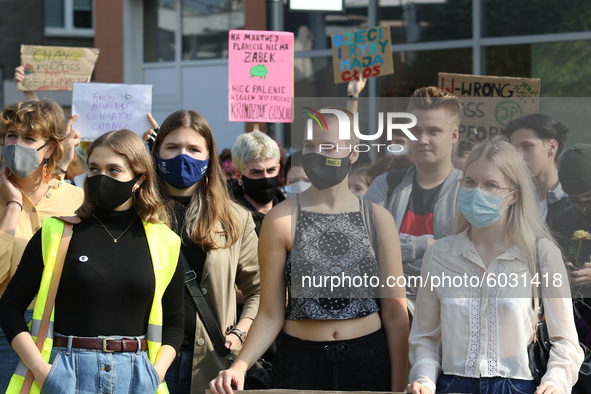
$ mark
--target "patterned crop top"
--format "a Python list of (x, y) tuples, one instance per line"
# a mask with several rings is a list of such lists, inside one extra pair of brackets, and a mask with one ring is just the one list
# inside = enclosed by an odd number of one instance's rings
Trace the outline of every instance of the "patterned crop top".
[(379, 266), (369, 235), (363, 211), (364, 205), (359, 198), (360, 211), (337, 213), (321, 213), (302, 210), (297, 195), (297, 220), (294, 240), (291, 250), (288, 254), (285, 269), (285, 278), (288, 288), (288, 303), (285, 316), (286, 320), (314, 319), (319, 320), (339, 320), (365, 317), (379, 311), (378, 301), (373, 297), (374, 291), (368, 284), (371, 277), (379, 277)]

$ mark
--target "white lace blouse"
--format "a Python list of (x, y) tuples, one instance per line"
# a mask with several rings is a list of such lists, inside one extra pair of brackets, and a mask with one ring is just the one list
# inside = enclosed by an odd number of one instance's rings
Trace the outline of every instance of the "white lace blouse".
[[(515, 245), (493, 260), (486, 269), (466, 231), (459, 234), (438, 240), (425, 253), (422, 265), (423, 286), (419, 289), (409, 341), (411, 369), (410, 382), (419, 382), (434, 391), (440, 373), (469, 377), (503, 377), (527, 380), (533, 380), (529, 367), (527, 347), (533, 339), (535, 317), (532, 305), (532, 276), (520, 248)], [(547, 326), (552, 346), (547, 372), (541, 380), (553, 385), (563, 393), (569, 393), (577, 378), (583, 355), (575, 328), (567, 274), (560, 251), (549, 239), (542, 239), (537, 243), (542, 274), (534, 282), (541, 282)]]

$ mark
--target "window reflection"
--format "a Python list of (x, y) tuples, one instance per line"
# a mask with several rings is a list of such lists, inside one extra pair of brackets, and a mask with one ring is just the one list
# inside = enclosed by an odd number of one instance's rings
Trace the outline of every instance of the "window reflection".
[(175, 0), (146, 0), (144, 6), (144, 57), (146, 62), (151, 62), (174, 61), (174, 39), (176, 23)]
[(244, 0), (183, 0), (182, 5), (182, 60), (217, 58), (228, 58), (228, 30), (244, 28)]

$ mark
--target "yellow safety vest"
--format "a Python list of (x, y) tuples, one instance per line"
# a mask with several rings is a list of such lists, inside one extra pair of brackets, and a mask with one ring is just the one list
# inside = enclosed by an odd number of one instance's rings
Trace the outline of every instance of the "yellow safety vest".
[[(154, 297), (149, 317), (146, 336), (149, 360), (154, 364), (159, 350), (162, 344), (162, 323), (163, 319), (162, 306), (162, 297), (168, 285), (174, 274), (180, 251), (180, 238), (164, 224), (155, 224), (146, 222), (142, 220), (144, 227), (152, 259), (155, 278), (155, 286)], [(30, 325), (30, 332), (35, 341), (37, 338), (57, 256), (59, 246), (64, 228), (64, 222), (56, 218), (44, 218), (42, 229), (42, 251), (44, 266), (42, 277), (33, 312), (33, 319)], [(21, 360), (12, 377), (6, 393), (19, 394), (28, 369)], [(53, 328), (55, 305), (52, 312), (47, 335), (43, 345), (42, 356), (48, 363), (53, 345)], [(157, 394), (168, 394), (167, 384), (163, 382), (157, 390)], [(40, 393), (40, 388), (35, 380), (29, 393)]]

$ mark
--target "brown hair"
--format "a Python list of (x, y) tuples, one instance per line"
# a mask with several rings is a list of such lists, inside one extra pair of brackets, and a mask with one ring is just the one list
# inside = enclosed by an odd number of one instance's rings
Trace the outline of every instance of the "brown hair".
[(442, 107), (447, 109), (450, 125), (455, 128), (459, 128), (462, 109), (462, 104), (459, 98), (448, 92), (433, 86), (416, 89), (411, 97), (408, 109), (409, 113), (415, 110), (425, 110), (436, 109)]
[[(168, 116), (160, 127), (156, 140), (152, 149), (152, 157), (155, 164), (158, 160), (158, 152), (165, 137), (169, 134), (181, 128), (190, 128), (200, 135), (205, 139), (208, 150), (208, 167), (203, 177), (198, 183), (191, 201), (185, 213), (185, 230), (195, 244), (199, 245), (206, 251), (226, 248), (236, 243), (241, 234), (237, 217), (233, 211), (227, 189), (223, 172), (221, 168), (212, 131), (207, 121), (202, 115), (195, 111), (179, 110)], [(174, 201), (170, 198), (165, 182), (157, 172), (157, 182), (160, 192), (164, 199), (166, 208), (173, 218)], [(220, 243), (220, 239), (226, 240)]]
[(62, 107), (55, 101), (51, 99), (44, 99), (40, 101), (33, 101), (19, 102), (6, 107), (0, 113), (0, 139), (4, 142), (8, 128), (24, 129), (36, 136), (55, 143), (53, 154), (47, 159), (47, 163), (53, 173), (57, 172), (65, 151), (64, 147), (66, 143), (66, 120)]
[[(139, 187), (133, 195), (133, 205), (140, 217), (144, 220), (151, 223), (168, 222), (168, 216), (161, 204), (161, 199), (158, 190), (155, 185), (155, 172), (144, 143), (140, 137), (131, 130), (123, 129), (105, 133), (95, 140), (90, 146), (87, 153), (87, 164), (92, 154), (94, 149), (98, 147), (107, 147), (126, 159), (129, 166), (135, 176), (142, 175), (146, 177)], [(83, 203), (76, 213), (79, 217), (90, 217), (94, 211), (95, 208), (90, 199), (87, 182), (84, 183), (85, 198)]]

